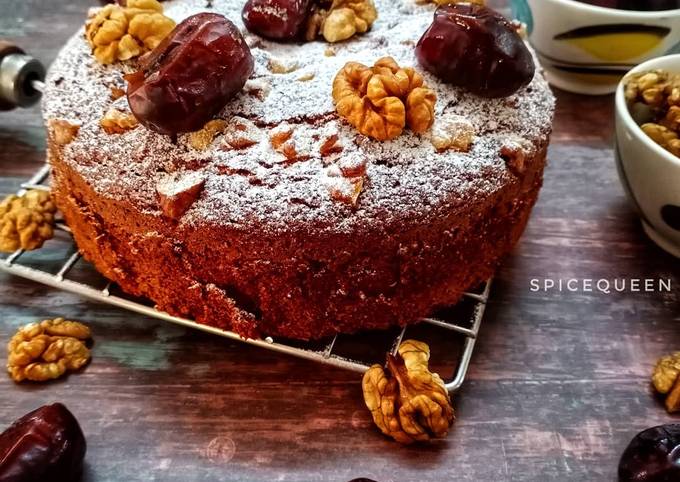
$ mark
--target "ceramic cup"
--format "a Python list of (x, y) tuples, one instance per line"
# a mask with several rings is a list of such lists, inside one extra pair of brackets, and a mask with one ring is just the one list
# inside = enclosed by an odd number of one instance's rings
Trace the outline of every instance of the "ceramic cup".
[[(662, 248), (680, 258), (680, 159), (658, 145), (646, 135), (632, 117), (624, 96), (625, 77), (617, 88), (615, 101), (616, 133), (616, 154), (619, 176), (631, 202), (641, 217), (643, 227), (648, 236)], [(680, 74), (680, 55), (671, 55), (650, 60), (634, 68), (631, 73), (660, 69)]]
[(614, 92), (622, 75), (636, 65), (651, 58), (680, 52), (680, 9), (646, 12), (621, 10), (590, 5), (573, 0), (511, 0), (513, 15), (527, 25), (530, 41), (537, 53), (550, 83), (562, 89), (578, 93), (596, 95)]

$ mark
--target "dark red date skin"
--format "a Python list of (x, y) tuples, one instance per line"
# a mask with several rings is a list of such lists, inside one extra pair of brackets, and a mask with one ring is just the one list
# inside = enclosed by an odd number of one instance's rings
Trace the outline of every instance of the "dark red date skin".
[(447, 83), (466, 88), (477, 95), (490, 98), (505, 97), (513, 94), (530, 83), (535, 73), (533, 57), (511, 23), (501, 15), (489, 8), (479, 5), (465, 4), (443, 5), (436, 9), (433, 23), (423, 35), (416, 46), (416, 55), (422, 66)]
[(635, 436), (622, 455), (618, 468), (619, 482), (675, 482), (680, 481), (680, 424), (668, 424), (644, 430)]
[(79, 480), (86, 451), (86, 441), (77, 420), (65, 406), (59, 403), (41, 407), (27, 414), (15, 422), (0, 435), (0, 482), (74, 482)]
[(313, 4), (312, 0), (248, 0), (242, 11), (242, 18), (245, 25), (251, 32), (273, 40), (293, 40), (300, 37)]
[(254, 62), (250, 51), (238, 28), (224, 16), (213, 13), (200, 13), (184, 20), (146, 57), (142, 59), (139, 72), (125, 76), (128, 83), (127, 96), (130, 107), (134, 115), (145, 127), (163, 134), (173, 134), (199, 130), (241, 90), (254, 69)]

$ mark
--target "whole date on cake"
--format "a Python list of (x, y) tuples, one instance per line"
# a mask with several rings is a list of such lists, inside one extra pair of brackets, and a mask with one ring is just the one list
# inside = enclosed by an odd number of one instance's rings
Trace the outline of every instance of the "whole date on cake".
[(433, 22), (420, 39), (416, 47), (416, 54), (419, 61), (425, 68), (446, 82), (465, 88), (478, 95), (485, 97), (505, 97), (513, 94), (530, 83), (535, 73), (535, 67), (532, 56), (513, 25), (501, 15), (491, 9), (481, 5), (463, 3), (465, 4), (443, 5), (437, 8)]
[(242, 19), (249, 31), (270, 39), (283, 41), (290, 40), (314, 40), (320, 35), (327, 41), (332, 43), (346, 40), (357, 34), (365, 33), (377, 19), (378, 13), (372, 0), (247, 0), (242, 11)]
[(86, 441), (77, 420), (65, 406), (59, 403), (53, 403), (39, 408), (25, 415), (16, 421), (0, 435), (0, 480), (4, 482), (73, 482), (79, 479), (86, 450)]
[(304, 28), (312, 6), (312, 0), (248, 0), (244, 6), (242, 13), (242, 18), (245, 25), (250, 31), (271, 39), (280, 40), (286, 40), (293, 39), (299, 36)]
[(128, 83), (127, 96), (130, 107), (134, 115), (145, 127), (163, 134), (173, 134), (198, 130), (217, 113), (241, 90), (253, 71), (254, 63), (250, 50), (237, 27), (224, 16), (213, 13), (200, 13), (184, 20), (142, 61), (140, 71), (125, 76)]

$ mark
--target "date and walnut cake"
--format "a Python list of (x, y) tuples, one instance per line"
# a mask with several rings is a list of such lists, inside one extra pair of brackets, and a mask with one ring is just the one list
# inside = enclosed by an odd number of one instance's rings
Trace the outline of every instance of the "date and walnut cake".
[[(130, 114), (124, 76), (138, 69), (138, 58), (101, 65), (81, 30), (67, 42), (50, 69), (43, 106), (48, 132), (53, 195), (85, 257), (126, 292), (151, 298), (161, 310), (251, 337), (271, 335), (307, 339), (413, 322), (440, 306), (455, 303), (464, 291), (488, 278), (519, 239), (541, 187), (555, 101), (539, 68), (528, 85), (508, 97), (484, 98), (443, 81), (419, 66), (414, 47), (433, 19), (435, 5), (418, 5), (412, 0), (375, 0), (377, 19), (366, 33), (332, 44), (321, 38), (308, 42), (274, 42), (247, 31), (241, 16), (243, 0), (172, 0), (163, 3), (164, 14), (178, 22), (200, 11), (223, 14), (239, 28), (254, 60), (254, 71), (241, 91), (200, 131), (166, 136), (138, 124)], [(422, 71), (424, 82), (436, 95), (433, 127), (422, 134), (407, 130), (393, 140), (379, 141), (363, 135), (337, 113), (331, 93), (336, 74), (350, 61), (370, 65), (385, 56)], [(441, 144), (454, 127), (453, 149)]]

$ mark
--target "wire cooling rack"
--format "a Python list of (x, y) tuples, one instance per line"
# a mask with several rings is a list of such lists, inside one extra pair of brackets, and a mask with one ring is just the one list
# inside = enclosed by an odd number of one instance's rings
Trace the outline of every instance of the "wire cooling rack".
[[(489, 295), (491, 280), (486, 281), (476, 291), (464, 293), (462, 301), (456, 305), (438, 311), (430, 317), (424, 318), (417, 324), (395, 329), (351, 335), (337, 335), (326, 340), (305, 342), (267, 337), (263, 339), (243, 339), (236, 333), (201, 324), (157, 310), (150, 302), (126, 295), (114, 284), (97, 273), (92, 266), (80, 256), (67, 226), (58, 220), (56, 238), (47, 242), (43, 248), (29, 252), (20, 249), (0, 260), (0, 270), (104, 303), (156, 318), (278, 352), (362, 373), (373, 363), (383, 363), (386, 351), (395, 352), (405, 335), (425, 341), (431, 340), (432, 356), (431, 363), (437, 367), (452, 368), (450, 377), (443, 371), (439, 371), (446, 381), (446, 386), (450, 393), (459, 389), (465, 379)], [(49, 166), (45, 165), (28, 181), (22, 184), (17, 194), (21, 195), (28, 189), (49, 190)], [(435, 349), (435, 345), (443, 347), (438, 353)], [(82, 272), (87, 272), (89, 276), (82, 276)]]

